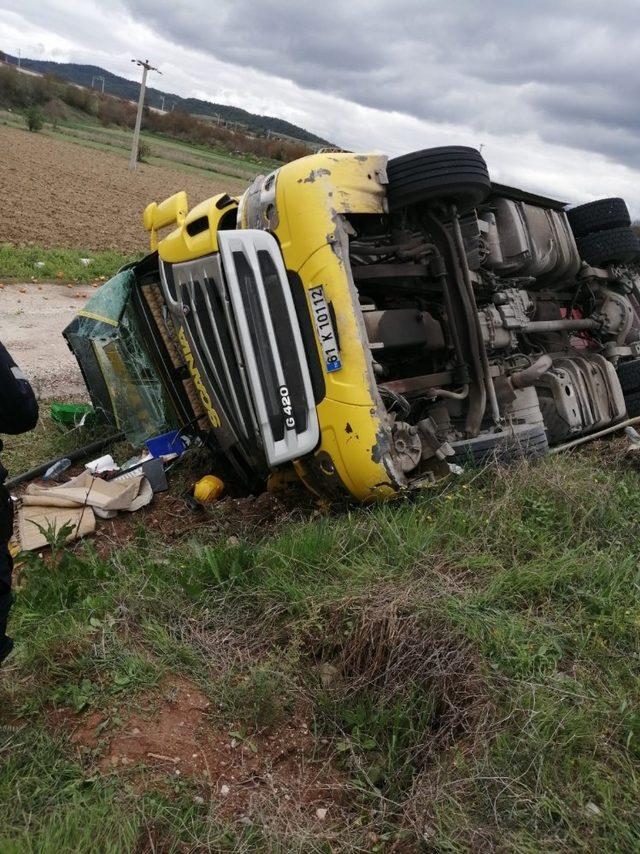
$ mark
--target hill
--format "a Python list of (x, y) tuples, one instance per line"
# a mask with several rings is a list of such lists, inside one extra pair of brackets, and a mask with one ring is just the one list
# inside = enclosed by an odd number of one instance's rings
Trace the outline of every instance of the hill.
[[(242, 124), (254, 133), (265, 134), (269, 131), (276, 134), (288, 136), (301, 141), (329, 145), (327, 141), (294, 124), (280, 118), (254, 114), (238, 107), (215, 103), (195, 98), (186, 98), (148, 86), (146, 92), (146, 104), (161, 110), (164, 98), (165, 107), (175, 104), (175, 108), (190, 114), (206, 116), (218, 115), (226, 121)], [(61, 63), (22, 58), (20, 63), (23, 68), (47, 75), (53, 75), (81, 86), (90, 88), (94, 77), (103, 76), (105, 81), (104, 92), (127, 100), (138, 101), (140, 83), (114, 74), (98, 66), (72, 63)], [(6, 54), (8, 61), (12, 64), (17, 64), (17, 58)]]

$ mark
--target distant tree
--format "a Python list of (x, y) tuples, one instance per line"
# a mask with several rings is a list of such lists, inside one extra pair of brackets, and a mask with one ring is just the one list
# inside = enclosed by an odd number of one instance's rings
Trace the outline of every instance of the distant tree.
[(30, 106), (25, 113), (25, 121), (30, 132), (39, 132), (42, 128), (44, 124), (44, 118), (42, 113), (36, 106)]
[(109, 97), (104, 97), (100, 99), (98, 116), (101, 122), (104, 126), (115, 125), (126, 127), (133, 127), (135, 123), (136, 110), (132, 105)]
[(137, 155), (137, 162), (147, 163), (149, 158), (151, 154), (151, 149), (149, 144), (144, 140), (140, 140), (139, 143)]
[(53, 97), (42, 107), (42, 112), (45, 120), (51, 123), (52, 128), (56, 130), (61, 120), (67, 119), (68, 114), (68, 110), (65, 104), (58, 98)]
[(29, 78), (8, 67), (2, 67), (0, 70), (0, 104), (13, 108), (19, 108), (27, 106), (31, 103), (30, 97)]

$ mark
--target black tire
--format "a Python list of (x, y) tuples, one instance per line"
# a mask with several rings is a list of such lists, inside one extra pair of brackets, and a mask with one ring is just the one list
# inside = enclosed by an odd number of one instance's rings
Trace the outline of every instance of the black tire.
[(631, 392), (640, 392), (640, 358), (619, 363), (617, 369), (618, 376), (622, 390), (625, 395)]
[(390, 210), (396, 210), (416, 203), (441, 201), (455, 204), (461, 213), (471, 210), (486, 199), (491, 191), (491, 183), (486, 163), (480, 152), (472, 148), (461, 146), (446, 146), (418, 151), (389, 160), (387, 167), (388, 181), (388, 197)]
[(640, 415), (640, 358), (619, 363), (617, 370), (618, 376), (624, 397), (628, 417), (635, 417)]
[(640, 415), (640, 391), (636, 391), (636, 392), (625, 395), (625, 403), (628, 417), (632, 418)]
[(630, 226), (631, 222), (630, 215), (625, 201), (620, 198), (606, 198), (575, 207), (567, 212), (567, 217), (574, 235), (577, 239), (590, 234), (612, 229), (625, 228)]
[(631, 228), (623, 227), (591, 234), (577, 239), (576, 243), (581, 257), (589, 264), (593, 266), (600, 266), (612, 263), (629, 263), (640, 256), (640, 238)]
[(543, 418), (549, 443), (553, 445), (561, 444), (570, 439), (571, 435), (570, 428), (566, 421), (562, 418), (554, 401), (552, 394), (545, 389), (539, 388), (537, 389), (540, 408)]
[(448, 461), (464, 466), (480, 467), (496, 462), (503, 464), (508, 464), (527, 459), (533, 459), (543, 456), (548, 452), (549, 446), (545, 429), (543, 425), (531, 426), (522, 425), (517, 431), (515, 437), (512, 433), (486, 434), (474, 438), (453, 443), (454, 457), (449, 457)]

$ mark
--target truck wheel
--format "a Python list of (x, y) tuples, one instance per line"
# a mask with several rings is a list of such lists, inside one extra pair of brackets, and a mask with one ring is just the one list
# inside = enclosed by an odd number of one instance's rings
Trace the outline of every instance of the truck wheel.
[(507, 464), (526, 459), (538, 458), (546, 454), (549, 447), (546, 431), (543, 425), (528, 426), (524, 425), (516, 430), (516, 435), (506, 432), (495, 434), (486, 434), (470, 439), (452, 443), (454, 451), (454, 457), (447, 458), (449, 462), (454, 462), (462, 465), (481, 466), (496, 462)]
[(636, 391), (625, 396), (625, 403), (627, 411), (627, 415), (630, 419), (640, 415), (640, 391)]
[(640, 357), (629, 361), (618, 363), (617, 372), (624, 398), (628, 417), (635, 417), (640, 415)]
[(461, 146), (447, 146), (422, 150), (391, 159), (387, 164), (389, 208), (394, 210), (422, 202), (444, 201), (456, 204), (461, 213), (470, 210), (485, 200), (491, 192), (491, 183), (486, 163), (480, 152), (473, 148)]
[(618, 364), (617, 371), (618, 376), (622, 390), (625, 395), (632, 392), (640, 392), (640, 358), (636, 358)]
[(589, 264), (593, 266), (599, 266), (611, 263), (627, 263), (632, 261), (640, 255), (640, 238), (630, 227), (622, 227), (587, 235), (577, 239), (576, 243), (581, 257)]
[(607, 198), (581, 205), (567, 211), (567, 217), (575, 237), (580, 238), (590, 234), (612, 229), (625, 228), (630, 226), (631, 222), (629, 212), (625, 201), (620, 198)]

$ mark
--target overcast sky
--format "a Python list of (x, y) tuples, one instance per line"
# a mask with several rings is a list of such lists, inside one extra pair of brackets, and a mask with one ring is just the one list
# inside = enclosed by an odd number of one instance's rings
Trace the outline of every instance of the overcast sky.
[(623, 195), (640, 218), (640, 102), (637, 64), (640, 53), (640, 0), (357, 0), (191, 0), (181, 3), (158, 0), (117, 0), (101, 3), (90, 0), (0, 0), (0, 50), (34, 58), (95, 64), (127, 77), (135, 77), (130, 58), (148, 58), (164, 72), (151, 83), (163, 90), (240, 106), (252, 111), (283, 117), (347, 148), (384, 151), (392, 155), (433, 145), (454, 144), (481, 146), (495, 180), (554, 195), (573, 203), (607, 195)]

